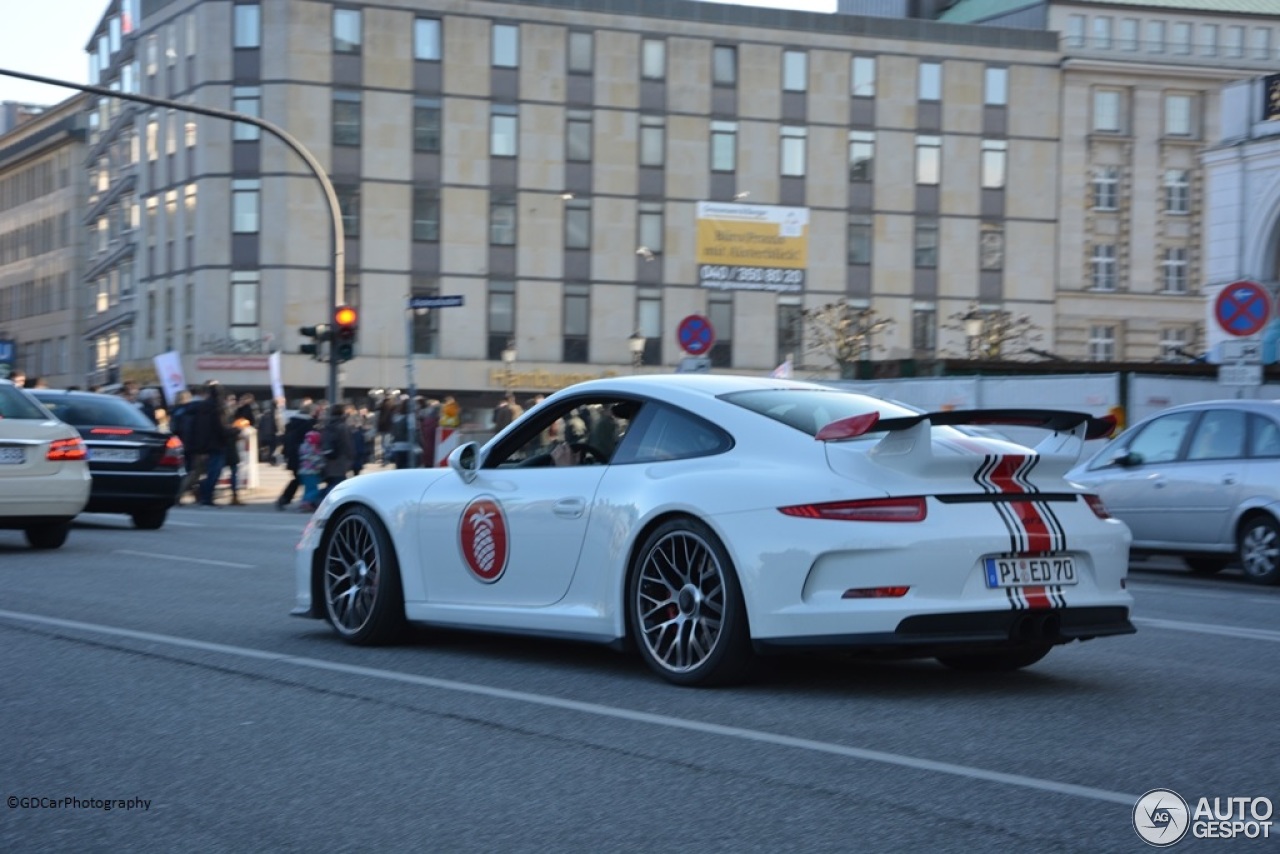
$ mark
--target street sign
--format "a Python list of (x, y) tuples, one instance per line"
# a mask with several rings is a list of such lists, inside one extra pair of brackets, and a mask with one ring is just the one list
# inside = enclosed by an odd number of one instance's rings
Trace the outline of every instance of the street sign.
[(1233, 363), (1220, 365), (1218, 378), (1221, 385), (1228, 386), (1261, 386), (1263, 372), (1261, 363)]
[(442, 295), (440, 296), (419, 296), (411, 297), (408, 302), (408, 308), (413, 310), (422, 309), (430, 309), (450, 307), (460, 307), (464, 305), (464, 295)]
[(1260, 341), (1249, 339), (1251, 340), (1229, 340), (1221, 342), (1221, 363), (1253, 363), (1262, 364), (1262, 345)]
[(692, 356), (701, 356), (710, 351), (715, 341), (714, 330), (708, 318), (700, 315), (689, 315), (680, 322), (677, 331), (678, 342), (682, 349)]
[(1268, 321), (1271, 311), (1270, 298), (1267, 290), (1255, 282), (1243, 280), (1225, 286), (1219, 294), (1215, 303), (1214, 316), (1221, 329), (1228, 334), (1239, 337), (1249, 337), (1261, 331)]
[(686, 356), (681, 359), (676, 369), (676, 373), (707, 373), (711, 371), (712, 365), (711, 359), (707, 357)]

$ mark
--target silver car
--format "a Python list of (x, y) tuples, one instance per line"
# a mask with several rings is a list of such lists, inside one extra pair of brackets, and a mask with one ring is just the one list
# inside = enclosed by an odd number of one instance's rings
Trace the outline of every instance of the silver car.
[(1085, 463), (1072, 470), (1067, 477), (1096, 491), (1111, 514), (1128, 524), (1133, 536), (1132, 552), (1174, 554), (1183, 557), (1194, 573), (1213, 574), (1237, 560), (1250, 580), (1265, 584), (1280, 584), (1280, 401), (1228, 400), (1196, 403), (1169, 408), (1132, 426)]

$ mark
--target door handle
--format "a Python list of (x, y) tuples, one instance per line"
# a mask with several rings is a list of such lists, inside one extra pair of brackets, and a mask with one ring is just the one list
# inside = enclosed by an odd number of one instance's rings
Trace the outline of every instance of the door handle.
[(557, 501), (553, 507), (553, 511), (556, 516), (563, 518), (571, 519), (580, 517), (584, 512), (586, 504), (585, 500), (581, 498), (571, 498)]
[(1229, 474), (1224, 476), (1222, 482), (1226, 485), (1234, 485), (1237, 481), (1237, 477), (1233, 474)]

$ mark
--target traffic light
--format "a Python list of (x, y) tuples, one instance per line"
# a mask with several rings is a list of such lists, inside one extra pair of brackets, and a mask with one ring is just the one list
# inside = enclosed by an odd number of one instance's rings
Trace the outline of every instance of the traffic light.
[(300, 352), (305, 355), (310, 355), (314, 360), (324, 361), (324, 352), (323, 343), (331, 339), (330, 326), (323, 324), (300, 327), (299, 332), (305, 338), (313, 339), (313, 343), (303, 343), (300, 348)]
[(358, 329), (358, 315), (355, 308), (344, 305), (336, 308), (334, 318), (334, 325), (335, 357), (337, 361), (342, 362), (350, 361), (355, 356), (355, 346)]

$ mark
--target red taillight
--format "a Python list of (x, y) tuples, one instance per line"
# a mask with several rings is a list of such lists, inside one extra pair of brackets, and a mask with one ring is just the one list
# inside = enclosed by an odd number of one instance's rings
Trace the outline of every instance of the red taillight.
[(72, 439), (59, 439), (52, 442), (47, 453), (47, 461), (70, 461), (85, 460), (87, 456), (86, 446), (79, 437)]
[(183, 446), (180, 440), (177, 436), (170, 436), (165, 445), (164, 453), (159, 461), (158, 465), (168, 467), (179, 467), (184, 463)]
[(927, 517), (927, 505), (924, 497), (887, 498), (797, 505), (778, 508), (780, 512), (786, 515), (805, 518), (878, 522), (921, 522)]
[(1110, 519), (1112, 517), (1101, 498), (1095, 494), (1084, 494), (1082, 497), (1094, 514), (1100, 519)]
[(95, 427), (90, 430), (90, 434), (115, 435), (129, 435), (134, 432), (132, 428), (108, 427)]
[(842, 595), (842, 599), (883, 598), (900, 598), (906, 595), (910, 588), (909, 586), (891, 586), (887, 587), (857, 588), (846, 590)]

